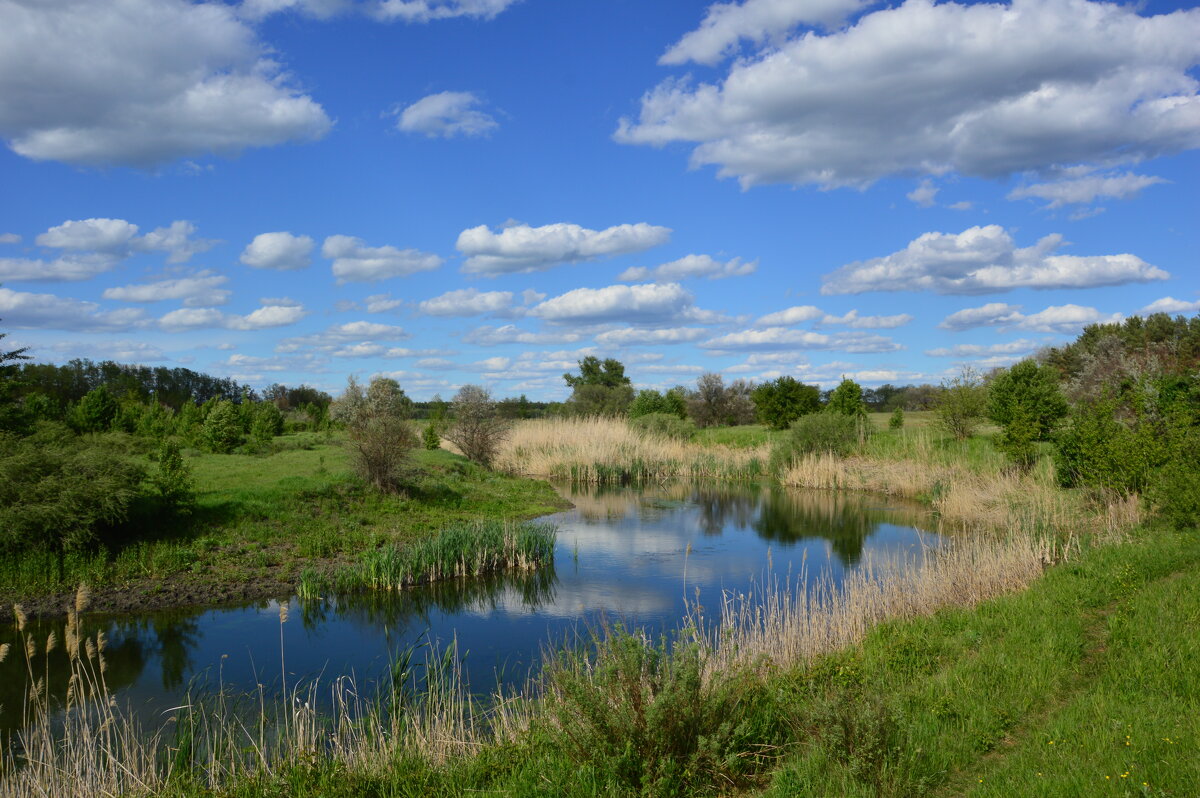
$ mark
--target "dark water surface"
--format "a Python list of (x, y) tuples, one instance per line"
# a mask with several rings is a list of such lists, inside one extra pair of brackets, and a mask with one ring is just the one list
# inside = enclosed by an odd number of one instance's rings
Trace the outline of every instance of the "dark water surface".
[[(828, 573), (835, 581), (867, 559), (876, 563), (916, 558), (923, 545), (937, 545), (938, 535), (920, 530), (926, 519), (919, 508), (881, 497), (756, 486), (677, 485), (639, 489), (559, 488), (576, 508), (546, 518), (559, 527), (555, 565), (532, 574), (451, 582), (395, 593), (287, 604), (288, 621), (281, 625), (279, 604), (274, 601), (231, 607), (186, 609), (135, 616), (87, 617), (85, 632), (106, 631), (107, 684), (147, 719), (183, 702), (190, 688), (224, 686), (238, 692), (278, 689), (284, 669), (289, 687), (319, 677), (327, 681), (347, 673), (370, 682), (383, 675), (396, 651), (429, 645), (442, 648), (455, 640), (473, 690), (488, 693), (498, 680), (522, 683), (543, 649), (606, 619), (659, 632), (678, 627), (690, 601), (717, 610), (722, 590), (747, 591), (771, 567), (775, 574)], [(7, 660), (0, 664), (0, 733), (20, 727), (27, 668), (13, 627), (0, 630), (0, 641), (14, 644)], [(52, 695), (65, 695), (67, 662), (61, 643), (48, 664), (40, 654), (34, 661), (35, 675), (46, 676)], [(31, 622), (41, 649), (52, 629), (62, 640), (62, 622)]]

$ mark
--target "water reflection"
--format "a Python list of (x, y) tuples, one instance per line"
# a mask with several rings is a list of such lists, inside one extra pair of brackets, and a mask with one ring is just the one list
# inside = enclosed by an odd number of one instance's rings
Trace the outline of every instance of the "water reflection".
[[(765, 486), (727, 485), (667, 485), (650, 488), (560, 489), (576, 507), (548, 518), (559, 527), (555, 567), (485, 579), (451, 581), (405, 591), (290, 602), (290, 622), (281, 625), (278, 602), (266, 601), (237, 606), (86, 620), (90, 631), (106, 631), (107, 683), (149, 718), (181, 701), (191, 685), (205, 682), (250, 691), (279, 684), (283, 666), (290, 686), (303, 679), (354, 674), (364, 681), (386, 674), (389, 658), (402, 648), (456, 644), (472, 687), (486, 692), (502, 677), (521, 680), (548, 641), (562, 641), (582, 627), (608, 618), (658, 631), (678, 626), (689, 600), (716, 607), (722, 590), (746, 590), (771, 563), (778, 574), (827, 574), (835, 580), (867, 560), (903, 562), (936, 537), (920, 531), (924, 518), (920, 508), (861, 495), (797, 491)], [(14, 627), (0, 630), (0, 641), (17, 644), (0, 669), (0, 733), (19, 727), (27, 673)], [(64, 698), (68, 673), (63, 645), (45, 659), (45, 640), (51, 629), (62, 640), (62, 622), (31, 623), (40, 652), (33, 661), (33, 672), (46, 678), (52, 697)]]

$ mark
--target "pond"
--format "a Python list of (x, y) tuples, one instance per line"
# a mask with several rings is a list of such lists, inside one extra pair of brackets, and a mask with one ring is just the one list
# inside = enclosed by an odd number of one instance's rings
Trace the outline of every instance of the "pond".
[[(429, 646), (438, 651), (455, 642), (472, 690), (489, 693), (498, 682), (522, 683), (547, 646), (558, 645), (603, 622), (617, 622), (656, 634), (678, 628), (690, 604), (717, 610), (723, 591), (747, 591), (768, 572), (812, 579), (823, 573), (835, 581), (864, 563), (903, 563), (918, 558), (924, 546), (939, 544), (939, 536), (923, 529), (928, 517), (919, 507), (878, 496), (785, 489), (777, 486), (681, 484), (648, 488), (559, 487), (575, 508), (544, 518), (559, 528), (554, 566), (533, 573), (449, 582), (395, 593), (286, 603), (288, 621), (281, 624), (279, 602), (178, 610), (134, 616), (87, 616), (85, 632), (106, 631), (107, 686), (147, 721), (182, 703), (189, 691), (223, 685), (236, 692), (276, 691), (284, 673), (288, 684), (349, 674), (371, 681), (386, 674), (396, 652)], [(19, 643), (0, 666), (0, 734), (20, 727), (26, 665)], [(67, 664), (61, 643), (47, 662), (41, 654), (33, 660), (33, 673), (45, 676), (52, 695), (65, 695)], [(30, 622), (41, 649), (51, 630), (62, 640), (62, 621)], [(15, 628), (0, 631), (0, 642), (17, 643)]]

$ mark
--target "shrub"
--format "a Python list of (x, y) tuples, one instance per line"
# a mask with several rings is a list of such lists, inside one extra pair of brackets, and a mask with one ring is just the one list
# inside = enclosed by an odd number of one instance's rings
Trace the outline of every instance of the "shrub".
[(213, 453), (224, 454), (229, 453), (242, 443), (242, 430), (240, 414), (237, 406), (227, 400), (219, 400), (209, 411), (201, 427), (200, 438), (203, 446)]
[(1028, 472), (1036, 462), (1038, 455), (1037, 442), (1041, 427), (1036, 418), (1024, 408), (1018, 407), (1008, 419), (1000, 434), (994, 439), (994, 444), (1007, 458), (1012, 465), (1020, 472)]
[(381, 492), (398, 492), (402, 487), (407, 477), (406, 470), (410, 451), (418, 445), (417, 436), (411, 424), (402, 418), (386, 415), (378, 415), (360, 419), (357, 425), (350, 429), (350, 436), (354, 450), (353, 464), (358, 475)]
[(661, 412), (657, 412), (635, 418), (630, 421), (630, 426), (646, 433), (676, 440), (689, 440), (695, 435), (696, 427), (690, 420), (681, 419), (673, 414)]
[(195, 499), (194, 485), (190, 468), (184, 461), (178, 445), (173, 441), (165, 441), (159, 451), (158, 458), (158, 472), (152, 476), (152, 481), (164, 503), (182, 513), (186, 514), (194, 507)]
[(432, 451), (441, 448), (441, 437), (435, 424), (432, 421), (425, 426), (422, 435), (422, 443), (425, 449)]
[(836, 412), (826, 412), (804, 416), (794, 423), (788, 436), (776, 445), (772, 453), (772, 465), (775, 470), (780, 470), (791, 462), (807, 454), (828, 453), (843, 456), (850, 454), (859, 443), (865, 428), (859, 419)]
[(775, 380), (756, 387), (750, 394), (759, 420), (773, 429), (782, 430), (787, 429), (793, 421), (806, 414), (815, 412), (820, 409), (820, 390), (815, 386), (806, 385), (789, 376), (782, 376)]
[(706, 373), (697, 379), (697, 389), (689, 395), (687, 403), (688, 415), (698, 427), (747, 424), (753, 423), (755, 415), (754, 405), (750, 397), (753, 386), (747, 381), (739, 379), (726, 386), (721, 375), (713, 373)]
[(71, 414), (72, 425), (81, 432), (100, 432), (109, 430), (116, 419), (120, 410), (119, 404), (105, 386), (102, 385), (88, 392), (74, 407)]
[(639, 391), (629, 408), (628, 415), (630, 419), (635, 419), (652, 414), (661, 414), (669, 412), (668, 400), (657, 390), (646, 389)]
[(500, 446), (507, 437), (510, 424), (505, 420), (497, 417), (495, 403), (486, 389), (475, 385), (465, 385), (459, 391), (452, 402), (453, 424), (445, 436), (455, 444), (468, 459), (489, 468), (496, 456)]
[(844, 379), (831, 393), (825, 407), (826, 411), (852, 417), (865, 417), (867, 410), (861, 387), (854, 381), (850, 379)]
[(260, 443), (268, 443), (275, 437), (282, 434), (284, 430), (284, 421), (283, 414), (275, 404), (270, 402), (257, 403), (253, 414), (250, 432), (253, 439)]
[(998, 374), (988, 387), (988, 416), (1003, 428), (1016, 421), (1026, 427), (1032, 426), (1035, 440), (1046, 440), (1067, 414), (1069, 409), (1065, 398), (1058, 384), (1057, 374), (1053, 368), (1046, 366), (1038, 366), (1033, 360), (1024, 360)]
[(889, 418), (888, 427), (893, 430), (901, 430), (904, 426), (904, 413), (902, 408), (897, 407), (893, 412)]
[(103, 439), (79, 439), (60, 426), (44, 424), (28, 438), (0, 437), (0, 552), (13, 553), (28, 549), (67, 551), (84, 549), (104, 540), (109, 532), (128, 520), (131, 507), (139, 494), (145, 470), (123, 458), (120, 451)]
[(963, 440), (971, 436), (978, 427), (987, 409), (987, 395), (981, 379), (976, 371), (968, 367), (957, 376), (943, 385), (943, 390), (935, 409), (937, 420), (940, 426), (959, 440)]

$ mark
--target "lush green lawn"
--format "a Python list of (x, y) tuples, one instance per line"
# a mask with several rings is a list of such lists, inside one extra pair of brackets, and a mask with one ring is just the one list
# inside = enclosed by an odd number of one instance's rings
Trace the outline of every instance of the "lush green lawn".
[(92, 556), (27, 556), (0, 564), (0, 582), (6, 602), (73, 589), (82, 581), (95, 588), (131, 586), (151, 592), (185, 584), (200, 591), (197, 600), (221, 585), (294, 584), (304, 567), (332, 568), (363, 551), (383, 544), (412, 542), (464, 521), (526, 519), (561, 509), (562, 501), (547, 483), (495, 474), (446, 451), (414, 450), (406, 493), (387, 497), (367, 489), (352, 476), (348, 449), (341, 438), (305, 433), (277, 438), (274, 453), (265, 455), (185, 453), (196, 484), (196, 507), (189, 517), (137, 517), (125, 545)]

